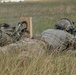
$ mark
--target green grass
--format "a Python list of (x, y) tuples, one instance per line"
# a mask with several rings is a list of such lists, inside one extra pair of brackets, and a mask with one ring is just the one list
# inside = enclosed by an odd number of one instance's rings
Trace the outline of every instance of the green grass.
[(33, 32), (34, 34), (39, 33), (40, 33), (44, 30), (48, 28), (53, 28), (56, 22), (57, 21), (61, 18), (65, 17), (69, 18), (74, 21), (75, 21), (76, 17), (75, 19), (76, 13), (75, 15), (76, 8), (75, 4), (76, 2), (74, 0), (70, 1), (72, 0), (68, 1), (69, 0), (63, 1), (64, 0), (60, 1), (44, 2), (29, 2), (15, 3), (5, 3), (1, 4), (0, 2), (0, 23), (1, 23), (5, 22), (10, 24), (13, 25), (17, 25), (17, 24), (19, 20), (19, 18), (23, 16), (23, 17), (27, 17), (31, 16), (33, 19)]
[[(59, 52), (56, 51), (51, 53), (50, 51), (44, 52), (43, 54), (43, 51), (41, 52), (35, 51), (33, 50), (34, 45), (32, 48), (31, 46), (29, 51), (28, 48), (29, 46), (19, 49), (15, 50), (10, 49), (10, 52), (6, 53), (5, 54), (0, 51), (0, 75), (76, 75), (76, 51), (70, 51), (72, 50), (67, 51)], [(19, 18), (23, 16), (24, 17), (32, 17), (33, 19), (33, 35), (39, 34), (46, 29), (50, 28), (54, 28), (55, 23), (61, 18), (66, 17), (76, 22), (76, 1), (74, 0), (65, 0), (59, 1), (55, 0), (57, 1), (41, 2), (29, 2), (9, 3), (0, 3), (0, 23), (4, 23), (5, 22), (12, 25), (16, 26), (19, 21)], [(40, 48), (39, 48), (39, 51), (42, 49)], [(24, 51), (21, 51), (22, 50)]]

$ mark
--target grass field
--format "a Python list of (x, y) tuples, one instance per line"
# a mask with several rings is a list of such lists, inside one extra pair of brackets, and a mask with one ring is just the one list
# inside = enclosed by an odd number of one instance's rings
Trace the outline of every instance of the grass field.
[[(76, 75), (76, 51), (69, 50), (67, 51), (61, 52), (55, 51), (51, 53), (50, 51), (40, 52), (40, 48), (39, 47), (39, 52), (35, 50), (35, 51), (30, 48), (30, 50), (26, 49), (26, 47), (25, 47), (18, 50), (13, 50), (8, 53), (5, 54), (0, 51), (0, 75)], [(51, 1), (41, 2), (27, 2), (11, 3), (0, 3), (0, 23), (6, 22), (7, 23), (16, 26), (18, 22), (20, 17), (26, 17), (31, 16), (33, 19), (33, 35), (39, 34), (44, 30), (50, 28), (54, 28), (55, 23), (61, 18), (67, 17), (75, 22), (76, 22), (76, 1), (74, 0), (51, 0), (53, 1), (49, 0)]]
[(50, 1), (44, 2), (31, 2), (17, 3), (6, 3), (0, 4), (0, 23), (1, 23), (5, 22), (10, 24), (13, 25), (17, 25), (18, 22), (20, 17), (24, 16), (22, 17), (24, 17), (28, 16), (26, 17), (31, 16), (33, 19), (33, 30), (34, 34), (39, 33), (40, 33), (44, 30), (48, 28), (53, 28), (55, 23), (61, 18), (66, 17), (74, 21), (74, 23), (76, 18), (74, 17), (76, 16), (75, 12), (76, 10), (75, 6), (75, 2), (76, 1), (72, 0), (72, 3), (71, 0), (67, 1), (69, 0), (63, 1), (63, 0), (61, 1), (52, 1), (48, 2)]

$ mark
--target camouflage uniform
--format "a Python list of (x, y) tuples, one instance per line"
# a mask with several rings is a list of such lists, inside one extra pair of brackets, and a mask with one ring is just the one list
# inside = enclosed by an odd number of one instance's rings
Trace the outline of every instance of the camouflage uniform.
[[(8, 44), (13, 43), (21, 39), (21, 38), (23, 34), (23, 32), (29, 32), (27, 30), (27, 24), (24, 20), (23, 22), (19, 22), (17, 27), (12, 27), (8, 24), (6, 23), (0, 24), (0, 46), (3, 46)], [(26, 26), (26, 27), (22, 28), (24, 29), (19, 29), (23, 26), (24, 23)]]
[(14, 33), (14, 29), (12, 27), (4, 28), (6, 27), (1, 27), (0, 30), (0, 46), (8, 45), (9, 44), (17, 41), (20, 36), (21, 35), (17, 35), (20, 33), (16, 32), (18, 33)]
[(11, 41), (11, 39), (7, 33), (7, 32), (4, 27), (1, 27), (0, 30), (0, 35), (1, 33), (0, 38), (0, 46), (4, 46), (7, 42), (10, 43), (9, 40)]

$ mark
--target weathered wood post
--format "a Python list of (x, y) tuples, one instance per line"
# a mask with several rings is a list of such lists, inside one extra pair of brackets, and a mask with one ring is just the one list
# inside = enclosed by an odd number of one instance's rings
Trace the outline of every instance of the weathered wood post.
[(27, 31), (28, 29), (29, 33), (26, 33), (25, 36), (29, 38), (32, 38), (33, 37), (32, 30), (32, 17), (20, 17), (20, 22), (25, 21), (27, 22), (28, 26)]

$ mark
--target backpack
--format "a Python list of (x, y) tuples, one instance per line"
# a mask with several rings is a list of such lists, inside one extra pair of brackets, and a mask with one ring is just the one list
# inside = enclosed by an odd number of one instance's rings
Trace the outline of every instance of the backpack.
[(48, 44), (48, 46), (49, 50), (58, 49), (64, 50), (69, 48), (72, 47), (73, 41), (74, 36), (67, 32), (62, 30), (52, 29), (48, 29), (44, 31), (41, 33), (41, 39)]

